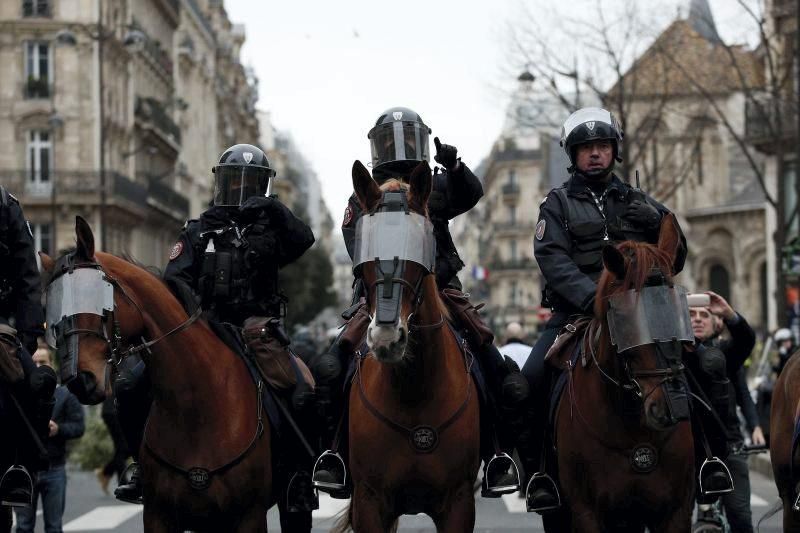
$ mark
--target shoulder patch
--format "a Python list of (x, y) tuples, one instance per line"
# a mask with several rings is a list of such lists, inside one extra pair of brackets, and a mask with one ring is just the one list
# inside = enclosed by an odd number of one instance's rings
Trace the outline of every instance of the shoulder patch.
[(349, 225), (353, 218), (353, 211), (352, 206), (348, 205), (345, 211), (342, 226), (344, 227)]
[(535, 234), (536, 239), (540, 241), (543, 239), (545, 233), (546, 225), (546, 221), (545, 219), (541, 219), (537, 224)]
[(174, 260), (182, 254), (183, 250), (183, 241), (177, 241), (172, 248), (169, 257), (170, 261)]

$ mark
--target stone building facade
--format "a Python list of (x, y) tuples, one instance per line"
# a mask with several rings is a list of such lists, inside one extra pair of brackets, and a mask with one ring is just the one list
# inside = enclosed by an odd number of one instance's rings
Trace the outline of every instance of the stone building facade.
[(163, 266), (172, 243), (186, 219), (199, 214), (211, 197), (211, 168), (222, 149), (233, 142), (258, 141), (258, 124), (253, 113), (258, 86), (237, 59), (244, 33), (227, 19), (222, 2), (215, 0), (7, 0), (0, 5), (0, 183), (19, 198), (32, 225), (37, 248), (54, 254), (74, 243), (74, 215), (86, 217), (96, 233), (98, 247), (114, 253), (127, 252), (146, 264)]

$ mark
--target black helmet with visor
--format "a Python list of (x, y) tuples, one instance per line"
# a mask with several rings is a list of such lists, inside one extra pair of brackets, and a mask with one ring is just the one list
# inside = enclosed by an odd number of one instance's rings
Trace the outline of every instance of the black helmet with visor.
[(431, 130), (416, 112), (404, 107), (393, 107), (383, 112), (378, 118), (374, 126), (368, 133), (371, 151), (373, 169), (380, 171), (390, 168), (399, 172), (409, 171), (422, 161), (430, 161), (429, 146), (429, 137)]
[(573, 167), (576, 163), (576, 146), (598, 141), (611, 141), (613, 148), (613, 156), (616, 161), (621, 161), (621, 148), (623, 133), (619, 123), (612, 113), (604, 109), (595, 107), (586, 107), (576, 111), (567, 118), (562, 128), (560, 144), (567, 154)]
[(276, 175), (263, 151), (257, 147), (249, 144), (237, 144), (227, 149), (221, 156), (217, 165), (212, 169), (215, 181), (213, 204), (217, 206), (240, 206), (250, 197), (269, 195), (271, 179)]

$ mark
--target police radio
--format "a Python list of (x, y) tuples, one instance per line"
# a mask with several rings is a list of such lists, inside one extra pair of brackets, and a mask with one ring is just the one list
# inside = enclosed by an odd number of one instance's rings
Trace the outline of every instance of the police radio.
[(636, 187), (631, 190), (628, 194), (629, 198), (629, 203), (636, 201), (645, 202), (647, 197), (640, 187), (639, 170), (638, 172), (638, 168), (635, 172)]

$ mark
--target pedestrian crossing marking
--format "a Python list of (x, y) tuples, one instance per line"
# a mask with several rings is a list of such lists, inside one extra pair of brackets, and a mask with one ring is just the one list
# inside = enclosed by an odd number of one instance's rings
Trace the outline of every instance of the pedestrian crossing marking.
[(65, 532), (113, 530), (129, 519), (142, 512), (142, 507), (137, 505), (114, 505), (112, 506), (100, 506), (64, 525), (63, 530)]
[(313, 518), (318, 519), (329, 518), (333, 517), (345, 509), (346, 509), (350, 502), (350, 499), (334, 499), (328, 494), (323, 492), (319, 492), (319, 509), (312, 512)]
[(519, 497), (519, 492), (514, 492), (514, 493), (502, 495), (502, 499), (508, 512), (513, 513), (523, 513), (527, 512), (526, 509), (525, 499)]

